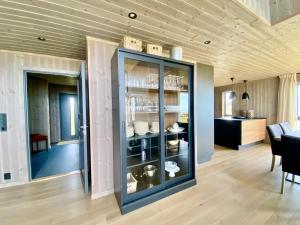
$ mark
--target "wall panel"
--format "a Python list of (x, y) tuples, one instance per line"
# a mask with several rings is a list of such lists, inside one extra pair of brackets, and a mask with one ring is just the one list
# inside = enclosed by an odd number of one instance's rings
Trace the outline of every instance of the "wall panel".
[[(50, 147), (50, 133), (49, 110), (49, 105), (48, 88), (48, 84), (47, 80), (29, 76), (27, 84), (28, 84), (27, 88), (28, 98), (28, 115), (29, 119), (28, 121), (30, 134), (42, 134), (48, 136), (48, 147)], [(46, 149), (46, 143), (42, 141), (39, 145), (40, 149)], [(36, 150), (36, 146), (34, 144), (34, 151)]]
[(91, 162), (92, 182), (92, 198), (97, 198), (113, 191), (113, 164), (112, 119), (112, 108), (111, 85), (111, 59), (117, 46), (115, 43), (103, 42), (96, 39), (88, 38), (87, 40), (88, 64), (89, 72), (88, 70), (89, 87), (90, 133)]
[[(25, 109), (24, 70), (49, 71), (56, 73), (61, 73), (65, 72), (72, 73), (78, 73), (81, 61), (71, 59), (49, 56), (7, 51), (0, 51), (0, 113), (7, 113), (8, 125), (8, 132), (0, 132), (0, 187), (6, 186), (19, 183), (24, 183), (28, 182), (28, 168), (25, 125)], [(3, 176), (4, 172), (11, 172), (11, 180), (4, 181)]]
[(202, 163), (210, 160), (214, 152), (214, 68), (211, 66), (197, 63), (195, 74), (195, 83), (194, 96), (195, 107), (194, 111), (196, 112), (194, 116), (196, 124), (195, 129), (195, 144), (197, 151), (197, 163)]
[[(277, 105), (278, 93), (279, 79), (276, 77), (267, 79), (248, 82), (248, 92), (250, 96), (250, 100), (248, 102), (248, 109), (255, 109), (255, 116), (260, 117), (267, 117), (267, 124), (276, 123), (277, 115)], [(238, 84), (230, 85), (219, 87), (215, 87), (215, 117), (222, 117), (222, 92), (230, 90), (234, 90), (237, 95), (237, 99), (233, 103), (233, 115), (239, 115), (241, 110), (247, 109), (247, 105), (246, 101), (242, 100), (242, 95), (244, 91), (244, 86), (243, 82)]]

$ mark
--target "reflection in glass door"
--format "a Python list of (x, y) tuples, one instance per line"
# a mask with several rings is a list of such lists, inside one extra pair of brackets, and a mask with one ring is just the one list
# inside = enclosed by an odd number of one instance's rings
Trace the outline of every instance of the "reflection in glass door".
[(152, 63), (133, 59), (125, 58), (124, 66), (125, 68), (125, 88), (126, 132), (127, 152), (126, 156), (127, 160), (127, 194), (131, 194), (146, 190), (161, 184), (161, 168), (160, 127), (159, 104), (159, 64)]
[(189, 67), (173, 67), (171, 63), (170, 66), (164, 66), (164, 125), (166, 130), (165, 137), (165, 177), (167, 181), (185, 175), (189, 174), (189, 117), (189, 103), (190, 99), (189, 92)]

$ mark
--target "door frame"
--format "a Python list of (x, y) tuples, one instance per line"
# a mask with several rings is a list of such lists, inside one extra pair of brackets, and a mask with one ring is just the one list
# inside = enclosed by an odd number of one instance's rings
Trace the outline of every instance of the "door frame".
[(23, 78), (24, 84), (23, 82), (24, 92), (24, 103), (25, 123), (25, 128), (26, 142), (27, 162), (28, 178), (28, 182), (32, 182), (31, 163), (31, 154), (30, 143), (29, 124), (28, 101), (28, 74), (31, 73), (42, 74), (46, 75), (61, 76), (79, 78), (80, 72), (81, 71), (68, 71), (60, 72), (62, 71), (42, 70), (25, 70), (27, 69), (23, 70), (23, 74), (24, 80)]

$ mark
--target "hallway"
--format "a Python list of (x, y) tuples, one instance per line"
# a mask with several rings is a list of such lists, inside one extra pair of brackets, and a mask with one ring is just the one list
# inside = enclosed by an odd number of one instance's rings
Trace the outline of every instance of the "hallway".
[(50, 176), (68, 173), (74, 171), (79, 170), (80, 167), (79, 162), (79, 143), (72, 143), (70, 144), (66, 144), (58, 145), (60, 144), (52, 145), (48, 151), (43, 151), (38, 153), (31, 156), (32, 175), (32, 179), (35, 179)]

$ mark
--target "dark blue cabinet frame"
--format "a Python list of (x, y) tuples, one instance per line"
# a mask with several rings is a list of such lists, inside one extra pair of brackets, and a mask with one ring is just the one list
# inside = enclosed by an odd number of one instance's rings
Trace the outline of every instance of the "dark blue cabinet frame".
[[(193, 64), (171, 59), (120, 48), (116, 50), (112, 59), (111, 64), (112, 77), (113, 123), (114, 163), (114, 186), (116, 198), (119, 204), (122, 214), (126, 213), (162, 198), (182, 190), (196, 184), (195, 176), (194, 139), (194, 106), (193, 77), (194, 68)], [(125, 66), (125, 59), (132, 59), (152, 63), (157, 65), (159, 69), (159, 109), (160, 131), (164, 131), (164, 66), (176, 68), (188, 69), (189, 73), (188, 93), (189, 95), (189, 121), (188, 126), (189, 134), (189, 163), (188, 174), (166, 181), (165, 176), (165, 132), (159, 132), (160, 148), (160, 184), (148, 189), (128, 195), (127, 192), (127, 148), (125, 108), (125, 76), (124, 72)]]

